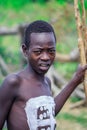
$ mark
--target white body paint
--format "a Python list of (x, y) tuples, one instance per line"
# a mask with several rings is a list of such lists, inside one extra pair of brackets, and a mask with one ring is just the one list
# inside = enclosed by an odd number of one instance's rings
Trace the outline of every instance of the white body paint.
[(28, 127), (29, 125), (30, 130), (54, 130), (56, 125), (56, 122), (54, 117), (55, 115), (55, 106), (54, 99), (50, 96), (39, 96), (41, 97), (37, 97), (29, 99), (26, 103), (25, 112), (26, 112)]

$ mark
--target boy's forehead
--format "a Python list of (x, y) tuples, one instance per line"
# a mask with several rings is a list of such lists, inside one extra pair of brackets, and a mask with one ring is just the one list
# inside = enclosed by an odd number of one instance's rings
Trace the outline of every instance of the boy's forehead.
[(55, 42), (55, 38), (53, 32), (43, 32), (39, 33), (31, 33), (30, 38), (31, 43), (32, 41), (34, 42), (37, 41), (35, 42), (40, 41), (46, 41), (51, 42), (49, 41)]
[(50, 34), (48, 35), (53, 34), (54, 36), (53, 32), (33, 32), (29, 35), (32, 36), (33, 35), (34, 36), (46, 34)]
[(55, 38), (53, 33), (51, 32), (43, 32), (41, 33), (31, 33), (30, 40), (30, 45), (28, 45), (32, 48), (55, 48), (56, 46)]

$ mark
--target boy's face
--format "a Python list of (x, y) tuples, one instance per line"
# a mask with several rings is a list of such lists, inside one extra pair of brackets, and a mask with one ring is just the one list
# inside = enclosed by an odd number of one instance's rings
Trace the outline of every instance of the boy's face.
[(27, 55), (27, 57), (29, 61), (29, 63), (34, 71), (40, 74), (45, 74), (48, 70), (50, 66), (51, 66), (53, 62), (55, 57), (56, 45), (54, 35), (51, 31), (50, 33), (31, 33), (30, 38), (30, 43)]

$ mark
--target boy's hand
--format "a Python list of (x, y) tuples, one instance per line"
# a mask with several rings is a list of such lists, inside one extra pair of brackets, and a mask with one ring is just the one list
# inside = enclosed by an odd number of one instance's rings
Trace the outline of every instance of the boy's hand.
[(79, 84), (84, 81), (84, 76), (87, 69), (87, 65), (83, 65), (85, 66), (79, 66), (74, 76), (74, 80)]

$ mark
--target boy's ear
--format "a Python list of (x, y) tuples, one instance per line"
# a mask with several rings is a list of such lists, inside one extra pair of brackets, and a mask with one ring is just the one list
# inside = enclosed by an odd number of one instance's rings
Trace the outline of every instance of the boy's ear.
[(28, 52), (28, 50), (25, 44), (22, 44), (22, 50), (25, 56), (27, 56)]

